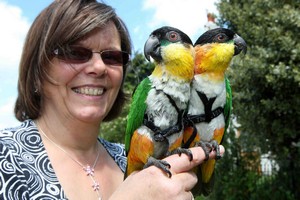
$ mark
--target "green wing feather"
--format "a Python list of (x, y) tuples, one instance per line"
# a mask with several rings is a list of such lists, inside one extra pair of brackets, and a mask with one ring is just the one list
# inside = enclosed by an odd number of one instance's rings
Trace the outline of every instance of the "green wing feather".
[(226, 131), (229, 125), (230, 121), (230, 117), (232, 109), (232, 93), (230, 83), (228, 78), (226, 76), (225, 78), (226, 94), (226, 103), (224, 107), (225, 126), (225, 131)]
[(148, 95), (148, 93), (151, 88), (151, 83), (148, 77), (147, 77), (139, 84), (134, 93), (132, 98), (132, 102), (130, 108), (129, 113), (127, 117), (127, 123), (125, 135), (125, 149), (128, 154), (128, 150), (129, 152), (131, 138), (135, 130), (141, 126), (143, 122), (144, 116), (145, 111), (147, 106), (145, 102)]

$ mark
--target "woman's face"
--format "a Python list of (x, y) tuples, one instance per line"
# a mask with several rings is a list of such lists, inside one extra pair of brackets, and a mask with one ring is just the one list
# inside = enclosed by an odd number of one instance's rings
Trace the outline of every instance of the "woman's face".
[[(54, 57), (50, 65), (49, 75), (55, 84), (44, 81), (44, 89), (45, 94), (43, 115), (55, 115), (55, 117), (62, 117), (62, 119), (75, 119), (86, 122), (98, 123), (103, 120), (110, 110), (116, 98), (122, 82), (123, 72), (122, 65), (118, 66), (109, 65), (104, 63), (99, 53), (93, 53), (92, 58), (86, 62), (77, 64), (72, 63)], [(106, 50), (121, 50), (121, 43), (119, 34), (114, 24), (111, 22), (101, 29), (96, 29), (89, 34), (77, 43), (74, 45), (86, 48), (94, 52), (100, 52)]]

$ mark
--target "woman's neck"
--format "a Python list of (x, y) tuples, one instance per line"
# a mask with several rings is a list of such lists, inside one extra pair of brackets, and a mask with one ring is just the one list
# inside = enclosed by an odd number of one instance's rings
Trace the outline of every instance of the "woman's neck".
[(86, 124), (88, 123), (68, 119), (62, 120), (57, 119), (59, 118), (48, 117), (45, 115), (39, 118), (35, 121), (39, 129), (40, 129), (54, 142), (58, 145), (65, 149), (75, 150), (84, 152), (87, 151), (92, 151), (93, 148), (97, 146), (97, 139), (99, 132), (100, 125)]

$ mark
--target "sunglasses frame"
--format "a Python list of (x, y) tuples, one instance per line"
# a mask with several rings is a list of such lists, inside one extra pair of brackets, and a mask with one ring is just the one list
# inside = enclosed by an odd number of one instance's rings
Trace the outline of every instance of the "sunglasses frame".
[[(130, 54), (124, 51), (116, 50), (93, 51), (87, 48), (80, 46), (72, 45), (67, 47), (66, 50), (62, 48), (57, 48), (52, 52), (54, 57), (55, 57), (68, 63), (77, 64), (82, 64), (88, 62), (92, 57), (94, 53), (95, 53), (99, 54), (104, 64), (111, 66), (123, 66), (128, 64), (130, 60)], [(105, 56), (109, 56), (109, 53), (118, 53), (122, 58), (117, 59), (113, 59), (111, 60), (115, 62), (109, 62)], [(80, 57), (80, 55), (72, 55), (68, 57), (68, 53), (67, 55), (68, 50), (75, 51), (73, 50), (78, 50), (77, 53), (81, 50), (81, 53), (84, 52), (86, 53), (85, 58), (84, 56)], [(122, 63), (119, 61), (122, 60)]]

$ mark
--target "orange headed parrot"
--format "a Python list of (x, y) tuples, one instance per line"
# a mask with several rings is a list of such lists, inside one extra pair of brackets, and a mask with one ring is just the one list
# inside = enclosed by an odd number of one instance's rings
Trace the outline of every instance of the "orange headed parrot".
[(149, 166), (154, 165), (158, 167), (171, 176), (169, 169), (170, 165), (161, 159), (172, 153), (184, 153), (189, 155), (192, 160), (192, 155), (188, 149), (181, 148), (183, 136), (183, 116), (186, 111), (190, 95), (190, 86), (194, 73), (194, 50), (192, 42), (186, 34), (176, 28), (165, 26), (152, 32), (145, 44), (144, 49), (145, 56), (149, 61), (153, 59), (155, 66), (153, 72), (138, 85), (133, 95), (132, 101), (129, 113), (127, 117), (127, 124), (125, 136), (125, 147), (127, 154), (127, 168), (125, 174), (125, 178), (134, 171), (143, 169)]
[[(233, 57), (242, 51), (246, 52), (246, 43), (242, 38), (229, 29), (221, 28), (217, 28), (206, 32), (198, 38), (194, 45), (195, 51), (195, 73), (191, 88), (191, 95), (188, 110), (187, 119), (189, 126), (185, 127), (184, 138), (184, 147), (188, 148), (196, 145), (200, 146), (204, 149), (207, 160), (210, 151), (215, 150), (217, 159), (220, 159), (219, 145), (222, 141), (224, 133), (228, 126), (232, 104), (232, 99), (231, 88), (228, 80), (225, 74), (227, 68), (228, 68)], [(200, 170), (196, 169), (198, 174), (198, 184), (194, 189), (194, 195), (201, 193), (207, 195), (211, 192), (213, 184), (213, 175), (215, 164), (215, 160), (208, 160), (200, 165)]]

